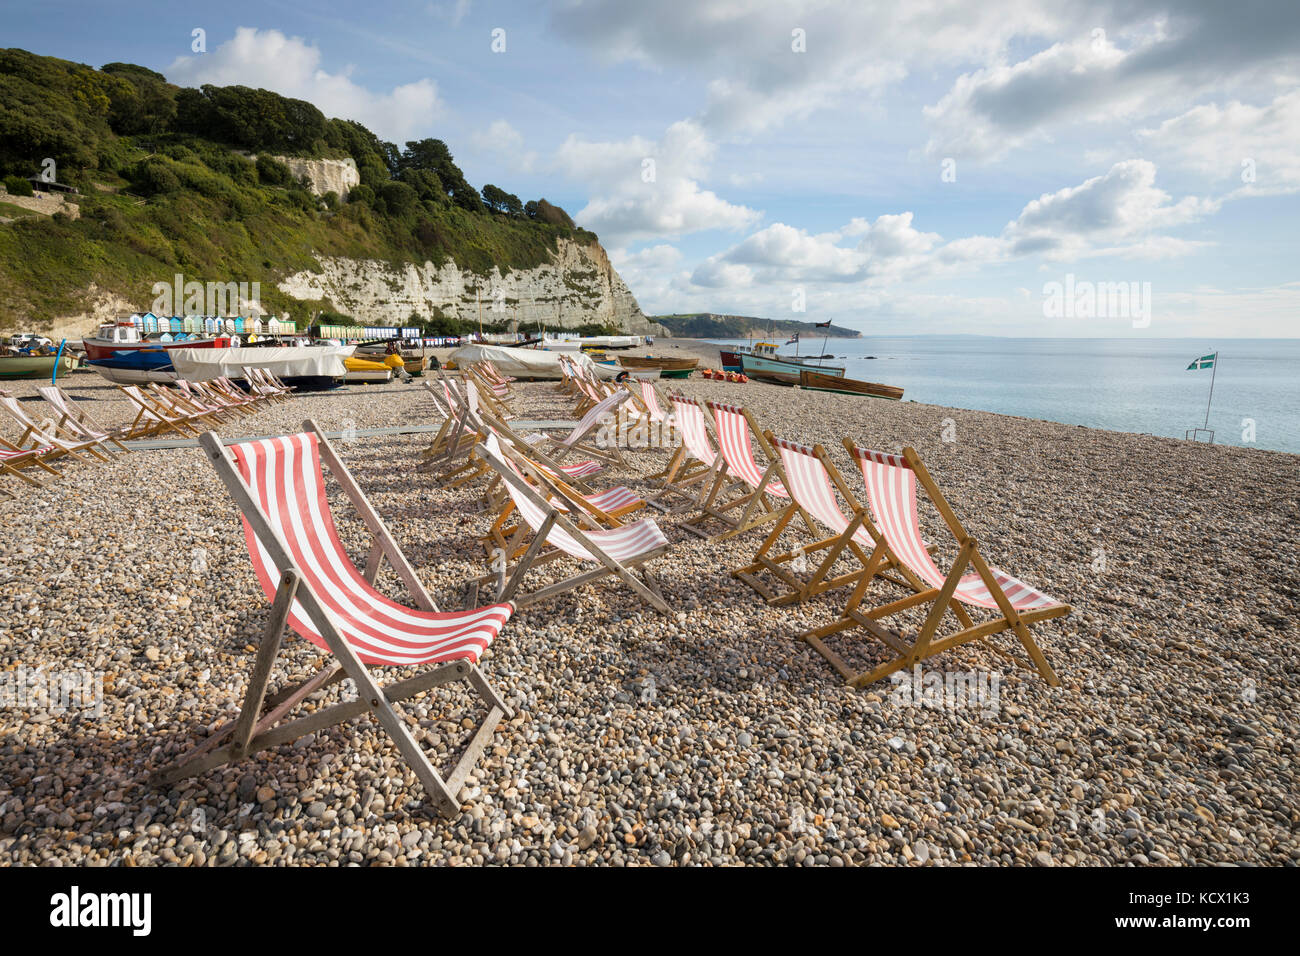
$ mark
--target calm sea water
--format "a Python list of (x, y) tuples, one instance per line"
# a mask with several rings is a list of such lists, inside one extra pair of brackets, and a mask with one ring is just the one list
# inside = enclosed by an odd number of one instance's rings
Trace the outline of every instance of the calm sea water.
[[(1112, 430), (1182, 438), (1187, 429), (1204, 425), (1212, 372), (1185, 370), (1191, 360), (1218, 350), (1219, 358), (1209, 422), (1218, 443), (1300, 453), (1300, 339), (1250, 339), (1210, 341), (1189, 339), (1029, 339), (953, 336), (917, 336), (826, 340), (809, 338), (800, 344), (801, 354), (833, 353), (850, 377), (904, 387), (906, 400), (1002, 413)], [(781, 354), (794, 353), (794, 345), (781, 347)]]

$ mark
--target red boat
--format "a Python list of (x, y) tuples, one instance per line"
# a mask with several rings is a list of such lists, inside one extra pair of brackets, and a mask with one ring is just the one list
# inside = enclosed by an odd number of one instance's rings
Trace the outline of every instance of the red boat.
[(183, 348), (208, 348), (228, 346), (231, 340), (227, 337), (203, 338), (187, 338), (177, 341), (150, 341), (143, 339), (137, 326), (128, 319), (112, 324), (101, 325), (96, 336), (83, 339), (83, 346), (88, 360), (111, 358), (114, 352), (129, 350), (165, 350)]

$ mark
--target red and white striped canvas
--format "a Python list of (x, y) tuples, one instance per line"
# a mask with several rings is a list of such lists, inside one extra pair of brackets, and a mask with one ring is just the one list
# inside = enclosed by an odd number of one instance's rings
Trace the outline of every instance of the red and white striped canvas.
[[(668, 542), (662, 531), (652, 519), (643, 519), (615, 529), (604, 530), (583, 528), (582, 532), (595, 546), (617, 562), (623, 563), (637, 558), (654, 549), (667, 546)], [(521, 518), (536, 532), (546, 520), (547, 512), (529, 497), (521, 492), (508, 480), (504, 484)], [(586, 547), (563, 528), (553, 524), (547, 535), (546, 543), (580, 560), (593, 561), (599, 560)], [(485, 442), (486, 453), (523, 479), (522, 475), (513, 462), (503, 455), (496, 436), (492, 433)]]
[[(773, 443), (780, 456), (793, 500), (835, 534), (842, 534), (850, 522), (841, 509), (834, 486), (824, 466), (810, 447), (775, 437)], [(859, 526), (852, 539), (869, 552), (875, 547), (875, 542), (864, 528)]]
[[(917, 509), (915, 474), (903, 456), (858, 448), (856, 457), (863, 474), (870, 509), (882, 534), (896, 557), (922, 579), (934, 587), (942, 587), (945, 577), (935, 564), (922, 539)], [(992, 574), (1016, 610), (1030, 610), (1058, 604), (1056, 600), (995, 567), (991, 567)], [(971, 572), (961, 578), (954, 595), (959, 601), (976, 607), (997, 608), (996, 602), (978, 574)]]
[(74, 453), (98, 444), (99, 439), (74, 441), (66, 441), (58, 435), (51, 421), (37, 422), (28, 415), (20, 403), (13, 396), (0, 396), (0, 406), (7, 410), (11, 417), (31, 433), (30, 438), (40, 442), (41, 446), (45, 448), (55, 447), (67, 453)]
[[(707, 402), (714, 415), (720, 450), (731, 474), (757, 490), (762, 483), (765, 468), (760, 468), (754, 460), (749, 423), (741, 407), (713, 402)], [(771, 478), (764, 488), (764, 492), (776, 498), (788, 498), (789, 494), (778, 479)]]
[(649, 412), (650, 420), (655, 423), (660, 423), (666, 420), (666, 416), (658, 402), (658, 395), (653, 383), (646, 380), (638, 380), (639, 388), (643, 403)]
[(629, 393), (624, 390), (620, 390), (598, 401), (583, 417), (569, 435), (559, 442), (564, 445), (570, 446), (580, 441), (593, 429), (600, 424), (603, 417), (614, 413), (620, 404), (631, 397)]
[(681, 432), (683, 443), (691, 455), (707, 467), (713, 467), (717, 457), (709, 437), (702, 409), (697, 401), (678, 395), (671, 395), (677, 429)]
[[(512, 605), (498, 604), (460, 612), (432, 612), (410, 609), (385, 597), (363, 579), (340, 541), (326, 497), (316, 434), (303, 433), (229, 446), (238, 471), (303, 576), (303, 584), (312, 590), (343, 637), (365, 663), (402, 666), (461, 660), (477, 661), (511, 615)], [(273, 599), (280, 580), (280, 571), (248, 522), (243, 518), (247, 544), (255, 571), (266, 597)], [(299, 602), (295, 601), (288, 622), (300, 636), (328, 651), (328, 646)]]

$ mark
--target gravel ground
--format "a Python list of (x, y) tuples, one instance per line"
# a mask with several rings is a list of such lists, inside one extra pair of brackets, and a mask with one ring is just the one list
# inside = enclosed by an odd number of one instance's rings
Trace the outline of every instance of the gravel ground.
[[(1038, 627), (1038, 640), (1063, 681), (1056, 689), (978, 644), (930, 660), (931, 670), (978, 673), (999, 680), (995, 707), (910, 707), (888, 681), (854, 692), (796, 635), (837, 616), (845, 590), (793, 608), (769, 608), (726, 570), (747, 562), (760, 536), (706, 543), (680, 530), (681, 515), (659, 519), (675, 548), (652, 569), (680, 612), (664, 618), (612, 585), (590, 586), (515, 615), (482, 661), (485, 674), (518, 705), (517, 717), (501, 725), (466, 786), (461, 816), (440, 821), (376, 723), (365, 718), (159, 791), (139, 779), (236, 712), (268, 606), (255, 585), (232, 503), (197, 449), (135, 452), (106, 466), (71, 465), (59, 481), (0, 505), (0, 664), (7, 674), (100, 675), (103, 712), (33, 703), (0, 709), (0, 864), (137, 865), (492, 863), (654, 865), (719, 864), (1293, 864), (1300, 859), (1295, 765), (1300, 577), (1295, 536), (1300, 484), (1294, 455), (1111, 433), (986, 413), (691, 379), (684, 392), (743, 402), (780, 436), (823, 443), (847, 473), (841, 436), (881, 449), (915, 446), (990, 560), (1075, 606), (1073, 615)], [(412, 467), (427, 436), (365, 437), (336, 445), (437, 600), (459, 607), (467, 578), (483, 573), (474, 488), (446, 491)], [(370, 428), (428, 420), (422, 388), (393, 385), (302, 396), (221, 431), (229, 436), (286, 432), (311, 416), (327, 429)], [(442, 690), (415, 699), (408, 711), (437, 766), (449, 766), (464, 735), (459, 719), (479, 716), (458, 693)], [(123, 421), (129, 409), (93, 376), (72, 376), (68, 390), (101, 420)], [(548, 384), (521, 385), (516, 406), (525, 417), (566, 417), (570, 405)], [(322, 661), (314, 646), (289, 638), (278, 677), (303, 676)], [(368, 547), (360, 523), (330, 486), (345, 542), (360, 562)], [(636, 487), (666, 459), (663, 451), (634, 451), (631, 470), (609, 478)], [(863, 664), (881, 657), (871, 645), (842, 640), (838, 649)], [(934, 514), (923, 514), (930, 539), (946, 544)], [(401, 584), (387, 571), (379, 586), (402, 600)], [(657, 348), (698, 349), (710, 361), (705, 345), (675, 341)], [(309, 707), (347, 694), (336, 686)], [(9, 384), (24, 399), (34, 386)]]

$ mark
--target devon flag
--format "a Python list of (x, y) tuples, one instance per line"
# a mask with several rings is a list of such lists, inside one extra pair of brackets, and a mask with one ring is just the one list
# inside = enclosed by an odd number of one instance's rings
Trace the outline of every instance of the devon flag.
[(1213, 369), (1218, 352), (1203, 356), (1195, 360), (1187, 366), (1187, 370), (1192, 370)]

